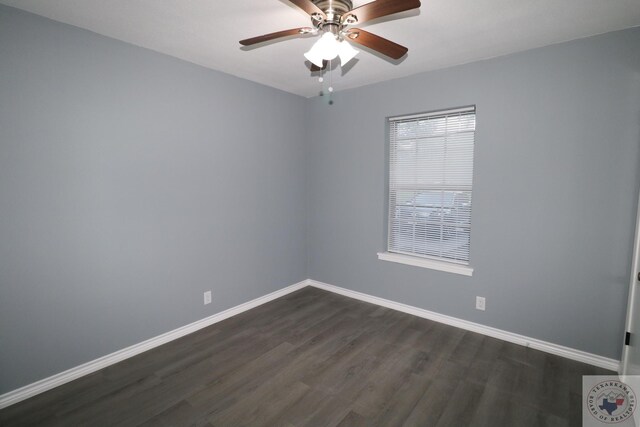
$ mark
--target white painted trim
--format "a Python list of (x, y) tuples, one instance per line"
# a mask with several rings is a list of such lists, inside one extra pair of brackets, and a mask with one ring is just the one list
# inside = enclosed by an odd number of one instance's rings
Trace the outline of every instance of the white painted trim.
[(619, 361), (579, 350), (521, 335), (457, 318), (430, 311), (359, 292), (312, 280), (309, 280), (309, 285), (315, 287), (356, 299), (392, 309), (463, 329), (531, 348), (577, 361), (611, 370), (618, 371), (620, 365)]
[[(625, 332), (629, 332), (633, 334), (639, 332), (633, 325), (638, 322), (636, 319), (640, 313), (633, 313), (634, 301), (638, 296), (636, 295), (637, 289), (638, 272), (640, 271), (640, 198), (639, 196), (635, 233), (633, 254), (628, 296), (625, 328)], [(630, 370), (631, 355), (632, 347), (622, 343), (622, 359), (620, 369), (620, 374), (625, 375), (636, 374)], [(636, 347), (635, 351), (639, 351)]]
[(453, 273), (459, 274), (467, 276), (472, 276), (473, 272), (473, 268), (467, 265), (458, 264), (424, 258), (405, 255), (387, 252), (381, 252), (377, 254), (378, 258), (379, 259), (413, 266), (426, 268)]
[(0, 409), (4, 408), (99, 370), (164, 344), (241, 313), (305, 287), (309, 284), (308, 279), (218, 313), (208, 317), (147, 340), (78, 366), (4, 394), (0, 396)]

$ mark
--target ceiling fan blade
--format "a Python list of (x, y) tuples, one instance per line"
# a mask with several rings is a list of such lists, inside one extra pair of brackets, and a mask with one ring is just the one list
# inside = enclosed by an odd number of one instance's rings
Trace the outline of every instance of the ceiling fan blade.
[(323, 64), (322, 68), (312, 63), (310, 68), (311, 72), (315, 72), (326, 69), (327, 65), (328, 65), (329, 61), (325, 60), (323, 60)]
[(319, 14), (323, 18), (327, 18), (324, 12), (310, 0), (287, 0), (292, 3), (310, 15)]
[(356, 43), (374, 50), (383, 54), (393, 59), (399, 59), (408, 52), (407, 48), (376, 35), (360, 29), (350, 29), (346, 35), (349, 41)]
[(290, 29), (263, 35), (239, 41), (242, 46), (248, 46), (280, 38), (298, 35), (309, 34), (313, 29), (306, 27), (301, 28)]
[(344, 15), (343, 22), (347, 20), (351, 16), (355, 16), (357, 19), (357, 23), (361, 23), (385, 16), (418, 8), (422, 5), (419, 0), (376, 0), (354, 9)]

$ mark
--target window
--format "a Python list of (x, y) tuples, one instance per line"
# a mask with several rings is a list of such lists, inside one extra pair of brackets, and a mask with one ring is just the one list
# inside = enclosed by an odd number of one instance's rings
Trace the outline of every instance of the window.
[[(469, 264), (471, 225), (473, 160), (475, 132), (475, 107), (471, 107), (389, 119), (390, 139), (388, 253), (379, 258), (404, 262), (395, 254), (417, 257), (406, 263), (437, 268), (432, 261), (464, 266)], [(440, 269), (468, 274), (473, 270), (445, 268)]]

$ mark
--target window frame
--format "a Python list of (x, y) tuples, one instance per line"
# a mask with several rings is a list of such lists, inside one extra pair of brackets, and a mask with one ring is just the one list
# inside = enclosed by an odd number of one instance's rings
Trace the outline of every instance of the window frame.
[[(477, 109), (475, 104), (461, 107), (441, 109), (420, 113), (386, 117), (386, 129), (385, 184), (385, 240), (386, 252), (378, 252), (378, 259), (398, 263), (468, 276), (472, 276), (474, 270), (471, 266), (471, 253), (469, 248), (468, 261), (451, 259), (421, 254), (395, 251), (390, 249), (392, 228), (391, 223), (392, 219), (391, 206), (391, 189), (392, 123), (398, 121), (440, 116), (446, 116), (458, 113), (472, 113), (476, 119), (477, 115)], [(475, 149), (477, 126), (477, 122), (473, 131), (473, 144), (471, 173), (472, 173), (471, 183), (469, 191), (473, 200), (473, 169), (475, 162)], [(470, 212), (469, 223), (469, 235), (471, 234), (472, 224)], [(469, 236), (469, 247), (471, 240)], [(446, 191), (443, 187), (442, 191)]]

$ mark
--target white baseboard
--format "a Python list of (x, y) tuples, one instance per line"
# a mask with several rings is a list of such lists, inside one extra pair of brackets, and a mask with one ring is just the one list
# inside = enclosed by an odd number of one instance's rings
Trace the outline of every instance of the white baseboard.
[(618, 371), (621, 362), (616, 360), (513, 333), (415, 307), (309, 279), (303, 281), (231, 308), (190, 324), (70, 369), (4, 394), (0, 396), (0, 409), (4, 408), (129, 358), (251, 309), (307, 286), (311, 286), (356, 299), (471, 331), (574, 360), (611, 370)]
[(579, 350), (521, 335), (491, 327), (468, 321), (430, 311), (370, 295), (313, 280), (308, 280), (308, 285), (356, 299), (392, 309), (463, 329), (499, 339), (570, 359), (618, 372), (620, 365), (619, 361)]
[(99, 370), (189, 334), (283, 296), (290, 293), (308, 286), (310, 281), (306, 280), (223, 311), (203, 319), (110, 354), (20, 388), (4, 394), (0, 396), (0, 409), (4, 408)]

